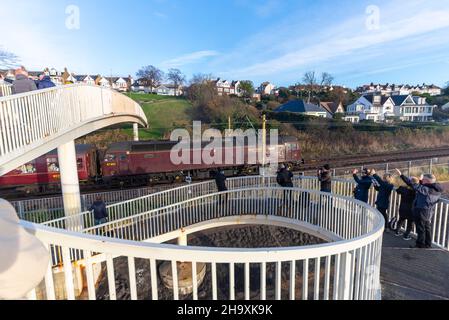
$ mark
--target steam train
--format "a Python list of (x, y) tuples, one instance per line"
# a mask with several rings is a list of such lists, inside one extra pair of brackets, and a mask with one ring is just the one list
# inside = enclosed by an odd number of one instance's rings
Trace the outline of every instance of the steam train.
[[(218, 164), (211, 163), (200, 157), (199, 161), (193, 161), (185, 163), (174, 164), (170, 157), (172, 149), (179, 143), (170, 141), (153, 141), (133, 142), (125, 142), (113, 143), (104, 151), (98, 150), (94, 145), (76, 145), (77, 166), (80, 185), (102, 185), (110, 187), (122, 187), (141, 186), (165, 183), (183, 182), (188, 175), (194, 180), (206, 179), (211, 177), (211, 172), (222, 169), (227, 177), (247, 175), (257, 175), (261, 164), (259, 160), (254, 163), (248, 161), (251, 152), (256, 152), (261, 150), (252, 150), (246, 141), (244, 146), (237, 149), (236, 143), (228, 144), (223, 140), (219, 150), (215, 149), (208, 150), (213, 158), (221, 157), (220, 161), (213, 161)], [(14, 189), (24, 191), (28, 193), (42, 192), (60, 189), (60, 175), (57, 151), (54, 150), (0, 177), (0, 189)], [(278, 162), (286, 164), (294, 168), (298, 167), (302, 162), (301, 152), (298, 140), (293, 137), (280, 137), (278, 143)], [(190, 159), (194, 158), (195, 152), (201, 154), (210, 142), (203, 142), (198, 145), (192, 143), (190, 147)], [(267, 157), (272, 149), (268, 139), (267, 144)], [(231, 159), (227, 158), (230, 154), (234, 155)], [(237, 158), (239, 153), (241, 157)]]

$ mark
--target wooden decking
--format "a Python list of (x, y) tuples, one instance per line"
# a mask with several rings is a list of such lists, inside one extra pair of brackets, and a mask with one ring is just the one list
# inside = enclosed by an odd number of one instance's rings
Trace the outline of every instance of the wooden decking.
[(419, 249), (412, 249), (409, 247), (415, 244), (415, 240), (405, 241), (400, 237), (395, 237), (391, 231), (385, 232), (382, 254), (381, 278), (382, 288), (382, 296), (383, 300), (449, 300), (449, 252), (439, 249), (431, 249), (427, 250)]

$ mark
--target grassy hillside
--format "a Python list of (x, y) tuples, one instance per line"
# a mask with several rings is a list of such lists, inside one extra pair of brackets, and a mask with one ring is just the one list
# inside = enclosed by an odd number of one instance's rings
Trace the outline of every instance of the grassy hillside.
[[(167, 138), (172, 130), (176, 128), (182, 128), (191, 125), (193, 120), (191, 116), (193, 113), (192, 104), (183, 98), (160, 96), (155, 95), (130, 93), (129, 96), (141, 105), (149, 121), (150, 129), (140, 129), (139, 132), (140, 138), (144, 140), (159, 139)], [(123, 131), (132, 137), (132, 128), (128, 128)]]
[[(417, 124), (403, 123), (395, 125), (389, 125), (369, 123), (354, 126), (348, 122), (308, 117), (290, 114), (274, 114), (268, 113), (268, 122), (269, 128), (278, 128), (281, 135), (290, 135), (295, 136), (299, 139), (305, 158), (310, 159), (342, 155), (362, 153), (375, 153), (420, 148), (426, 148), (449, 145), (449, 126), (442, 126), (436, 123)], [(211, 104), (211, 107), (200, 110), (183, 97), (178, 98), (144, 94), (127, 94), (141, 105), (149, 121), (150, 129), (140, 129), (139, 133), (141, 140), (153, 140), (168, 139), (172, 130), (179, 128), (191, 128), (192, 120), (198, 120), (206, 114), (212, 118), (213, 123), (226, 122), (227, 117), (221, 116), (225, 111), (236, 116), (241, 112), (245, 105), (236, 108), (232, 105)], [(132, 129), (129, 124), (127, 127), (103, 130), (79, 139), (78, 143), (94, 143), (100, 148), (105, 148), (112, 142), (132, 140)], [(232, 121), (236, 127), (244, 128), (246, 121)], [(257, 119), (252, 121), (258, 127)], [(256, 109), (254, 117), (257, 118)], [(204, 114), (198, 114), (199, 110)]]

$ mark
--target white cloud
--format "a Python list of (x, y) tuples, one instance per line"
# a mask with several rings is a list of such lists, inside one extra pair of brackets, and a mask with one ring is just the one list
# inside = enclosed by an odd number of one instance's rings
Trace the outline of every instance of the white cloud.
[(180, 56), (180, 57), (175, 58), (162, 62), (162, 66), (166, 68), (171, 68), (180, 67), (185, 65), (197, 63), (203, 60), (204, 59), (220, 55), (217, 51), (209, 50), (205, 50), (203, 51), (199, 51)]
[[(231, 70), (225, 60), (219, 62), (217, 68), (223, 63), (226, 71), (218, 73), (224, 76), (237, 77), (267, 77), (311, 67), (331, 61), (337, 62), (339, 58), (359, 54), (364, 51), (382, 49), (383, 54), (388, 58), (388, 50), (395, 47), (398, 42), (422, 35), (426, 35), (426, 42), (440, 45), (433, 35), (437, 31), (449, 29), (449, 9), (438, 1), (424, 2), (417, 0), (407, 2), (407, 10), (404, 10), (403, 4), (395, 3), (381, 6), (380, 30), (369, 30), (365, 28), (366, 15), (364, 13), (356, 17), (352, 17), (341, 23), (317, 32), (313, 31), (298, 32), (298, 37), (290, 36), (288, 45), (279, 44), (279, 38), (264, 37), (265, 32), (252, 37), (242, 46), (229, 53), (234, 61), (239, 61), (235, 57), (246, 58), (239, 53), (242, 51), (251, 58), (239, 65), (231, 63), (232, 59), (227, 59), (233, 67)], [(291, 21), (279, 27), (275, 34), (279, 34), (280, 30), (290, 31), (289, 35), (296, 30), (300, 30), (297, 22)], [(403, 55), (413, 54), (415, 48), (413, 44), (409, 47), (404, 49)], [(277, 46), (276, 50), (263, 49)], [(407, 12), (401, 16), (397, 12)]]

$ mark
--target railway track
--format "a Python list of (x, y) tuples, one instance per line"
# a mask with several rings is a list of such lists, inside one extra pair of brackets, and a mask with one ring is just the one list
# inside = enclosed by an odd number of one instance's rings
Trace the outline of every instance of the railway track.
[(304, 171), (314, 170), (326, 164), (330, 164), (332, 167), (337, 168), (375, 164), (399, 162), (407, 161), (420, 160), (449, 156), (449, 147), (441, 147), (439, 148), (412, 150), (406, 150), (375, 154), (359, 155), (348, 155), (331, 158), (325, 158), (318, 160), (307, 161), (301, 169)]
[[(301, 167), (300, 173), (314, 170), (326, 164), (330, 164), (334, 168), (339, 168), (363, 166), (385, 163), (419, 160), (449, 156), (449, 147), (439, 147), (441, 148), (436, 148), (416, 150), (411, 150), (397, 151), (386, 153), (359, 155), (347, 155), (330, 158), (324, 158), (317, 160), (306, 161)], [(81, 190), (83, 194), (107, 192), (122, 190), (134, 189), (138, 186), (123, 188), (106, 188), (100, 185), (94, 186), (81, 186)], [(36, 198), (24, 193), (19, 193), (13, 190), (9, 191), (2, 191), (0, 197), (9, 200), (17, 200), (33, 198)], [(60, 195), (59, 193), (51, 192), (41, 193), (40, 192), (39, 197), (50, 197)], [(169, 185), (164, 184), (154, 186), (155, 190), (157, 190)]]

